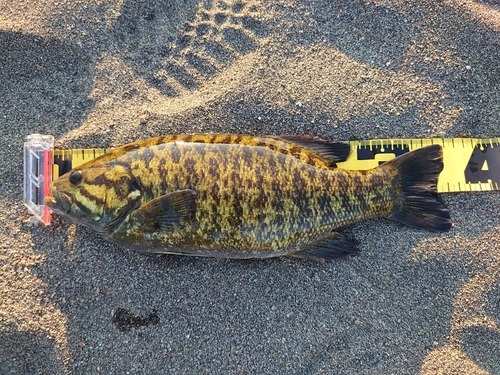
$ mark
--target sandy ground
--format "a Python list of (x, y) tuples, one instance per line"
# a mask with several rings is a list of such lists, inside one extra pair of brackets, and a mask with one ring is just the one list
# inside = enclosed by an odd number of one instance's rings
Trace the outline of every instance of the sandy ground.
[(361, 255), (327, 264), (291, 259), (243, 261), (148, 255), (119, 249), (89, 232), (57, 217), (48, 228), (32, 222), (22, 202), (22, 142), (29, 133), (54, 134), (59, 148), (113, 146), (156, 135), (190, 132), (239, 132), (255, 134), (309, 134), (337, 140), (354, 139), (445, 136), (500, 137), (500, 6), (498, 0), (402, 1), (398, 0), (166, 1), (143, 0), (43, 1), (0, 1), (0, 193), (0, 374), (438, 374), (500, 374), (500, 202), (498, 193), (443, 194), (451, 210), (455, 228), (450, 233), (438, 234), (408, 228), (385, 220), (374, 220), (347, 228), (344, 232), (359, 243)]

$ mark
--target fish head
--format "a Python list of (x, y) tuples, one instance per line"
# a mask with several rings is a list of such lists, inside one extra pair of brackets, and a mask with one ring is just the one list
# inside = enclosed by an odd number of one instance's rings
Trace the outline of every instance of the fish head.
[(128, 168), (122, 165), (106, 166), (98, 165), (88, 168), (76, 168), (61, 176), (51, 184), (51, 196), (45, 197), (44, 203), (54, 211), (76, 223), (89, 227), (99, 232), (108, 232), (121, 223), (128, 213), (135, 209), (140, 202), (141, 192), (137, 182)]

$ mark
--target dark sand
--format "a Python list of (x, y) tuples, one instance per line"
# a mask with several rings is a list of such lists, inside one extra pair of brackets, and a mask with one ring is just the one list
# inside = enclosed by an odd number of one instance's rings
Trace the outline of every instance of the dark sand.
[(49, 228), (33, 222), (22, 203), (22, 143), (29, 133), (54, 134), (59, 148), (116, 146), (130, 141), (170, 133), (199, 132), (238, 132), (261, 134), (308, 134), (330, 139), (454, 136), (500, 137), (500, 6), (498, 0), (399, 1), (389, 0), (234, 2), (185, 0), (181, 1), (40, 1), (2, 0), (0, 4), (0, 191), (0, 374), (15, 374), (500, 374), (500, 201), (498, 193), (444, 194), (454, 221), (453, 231), (442, 235), (409, 228), (384, 220), (374, 220), (347, 228), (344, 232), (360, 243), (360, 256), (324, 264), (294, 259), (243, 261), (148, 255), (123, 250), (58, 217)]

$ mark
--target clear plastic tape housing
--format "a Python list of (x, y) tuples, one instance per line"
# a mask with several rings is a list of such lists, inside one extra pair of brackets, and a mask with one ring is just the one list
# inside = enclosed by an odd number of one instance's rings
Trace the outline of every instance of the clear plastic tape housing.
[(24, 146), (24, 203), (30, 212), (46, 225), (50, 224), (50, 209), (44, 205), (44, 197), (49, 194), (50, 186), (52, 179), (52, 163), (54, 144), (54, 137), (50, 135), (30, 134), (26, 139)]

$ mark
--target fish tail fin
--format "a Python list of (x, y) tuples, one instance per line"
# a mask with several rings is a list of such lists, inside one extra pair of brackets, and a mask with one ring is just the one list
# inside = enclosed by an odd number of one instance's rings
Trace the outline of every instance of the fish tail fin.
[(451, 229), (452, 224), (449, 210), (437, 194), (437, 183), (438, 177), (443, 168), (442, 149), (440, 145), (430, 145), (402, 155), (381, 165), (379, 168), (388, 168), (397, 170), (394, 189), (395, 197), (393, 210), (388, 218), (406, 225), (438, 232), (443, 232)]

